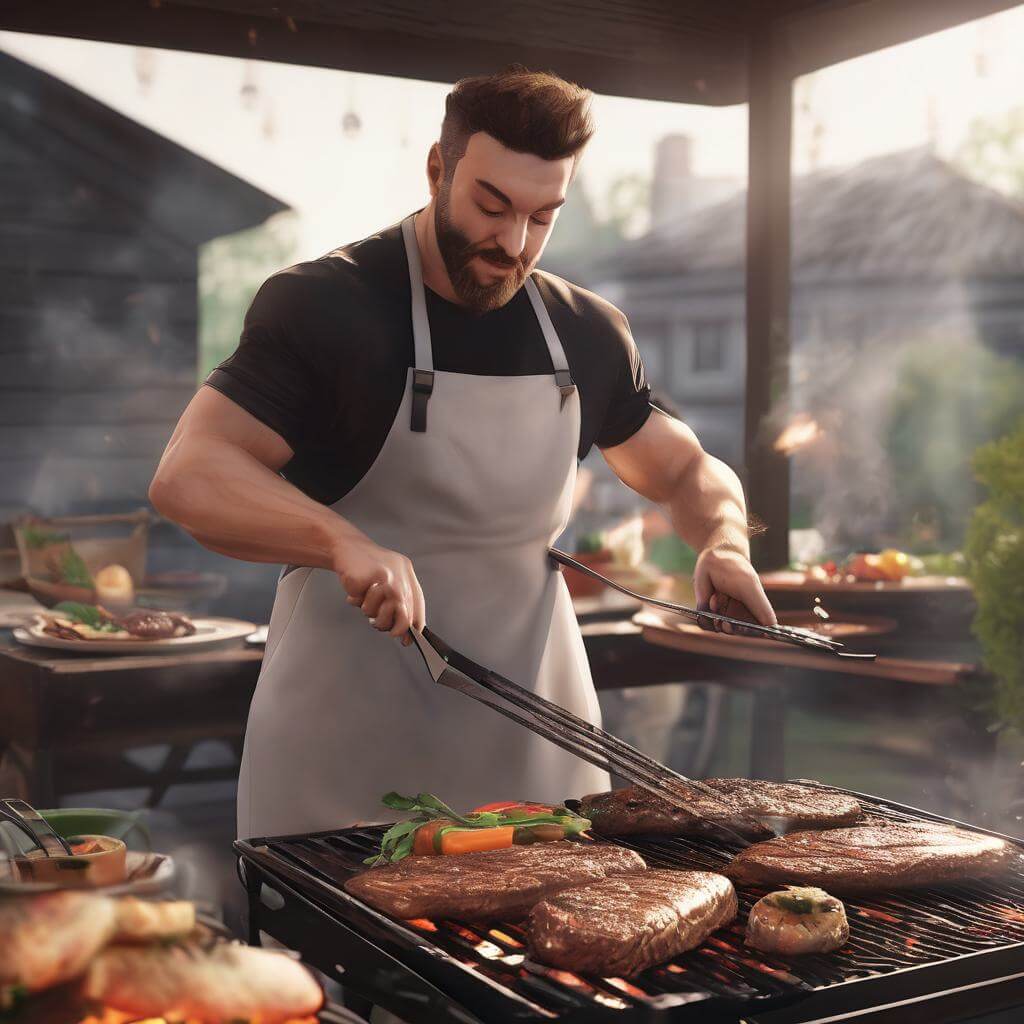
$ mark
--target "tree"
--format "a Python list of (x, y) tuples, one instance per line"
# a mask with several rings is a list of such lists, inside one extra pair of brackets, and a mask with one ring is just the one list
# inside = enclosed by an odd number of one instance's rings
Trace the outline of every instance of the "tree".
[(971, 176), (1008, 195), (1024, 199), (1024, 106), (1018, 106), (995, 118), (978, 118), (972, 122), (966, 139), (957, 154), (956, 161)]

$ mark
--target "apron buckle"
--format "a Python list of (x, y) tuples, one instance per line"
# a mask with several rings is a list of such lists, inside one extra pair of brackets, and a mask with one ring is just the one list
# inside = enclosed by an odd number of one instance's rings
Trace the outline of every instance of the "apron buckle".
[(412, 401), (411, 430), (415, 432), (426, 432), (426, 422), (427, 404), (433, 389), (434, 375), (432, 370), (414, 369), (412, 387)]
[(560, 402), (560, 409), (564, 408), (565, 403), (569, 396), (575, 392), (576, 388), (569, 369), (555, 371), (555, 382), (559, 389), (561, 397)]

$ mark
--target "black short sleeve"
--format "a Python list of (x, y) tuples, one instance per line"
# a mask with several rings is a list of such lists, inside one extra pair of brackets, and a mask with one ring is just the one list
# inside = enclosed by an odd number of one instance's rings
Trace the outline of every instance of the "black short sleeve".
[(316, 405), (318, 370), (295, 334), (301, 322), (301, 300), (299, 282), (286, 274), (278, 274), (265, 282), (253, 300), (245, 318), (238, 349), (210, 373), (205, 383), (222, 393), (281, 436), (297, 452), (310, 438)]
[(616, 370), (607, 409), (595, 439), (597, 446), (601, 448), (609, 448), (625, 442), (643, 426), (651, 412), (650, 399), (650, 389), (638, 348), (631, 334), (626, 317), (617, 310), (618, 316), (614, 324), (618, 340), (616, 348)]

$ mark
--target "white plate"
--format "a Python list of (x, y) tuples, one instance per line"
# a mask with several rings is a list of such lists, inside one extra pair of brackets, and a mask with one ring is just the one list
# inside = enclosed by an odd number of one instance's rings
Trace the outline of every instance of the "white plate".
[(198, 618), (192, 620), (197, 632), (191, 636), (161, 639), (89, 640), (72, 640), (51, 636), (43, 631), (43, 620), (38, 618), (30, 627), (13, 629), (13, 637), (24, 645), (90, 654), (113, 654), (134, 655), (152, 653), (166, 653), (173, 650), (201, 647), (241, 638), (251, 634), (256, 627), (253, 623), (227, 618)]
[[(176, 869), (172, 858), (165, 854), (128, 850), (126, 858), (127, 878), (115, 885), (99, 887), (77, 887), (72, 891), (94, 893), (112, 896), (117, 895), (147, 895), (166, 891), (175, 877)], [(12, 876), (13, 866), (8, 860), (0, 860), (0, 899), (5, 895), (28, 895), (59, 890), (71, 891), (54, 883), (26, 882)]]

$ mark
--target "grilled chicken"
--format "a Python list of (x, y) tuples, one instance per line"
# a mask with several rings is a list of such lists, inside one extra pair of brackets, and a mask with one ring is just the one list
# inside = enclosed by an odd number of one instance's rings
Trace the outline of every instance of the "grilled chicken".
[(174, 1017), (217, 1024), (236, 1019), (272, 1024), (316, 1014), (324, 1002), (323, 991), (306, 968), (282, 953), (225, 942), (209, 948), (188, 944), (169, 946), (112, 946), (103, 951), (90, 965), (84, 984), (84, 995), (112, 1008), (141, 1015)]
[(116, 901), (116, 930), (114, 942), (142, 942), (186, 936), (196, 928), (195, 906), (187, 901), (165, 901), (153, 902), (126, 897)]
[(113, 900), (82, 892), (65, 891), (0, 900), (0, 989), (19, 986), (28, 992), (37, 992), (73, 979), (82, 974), (92, 959), (114, 935), (117, 927), (117, 917)]

